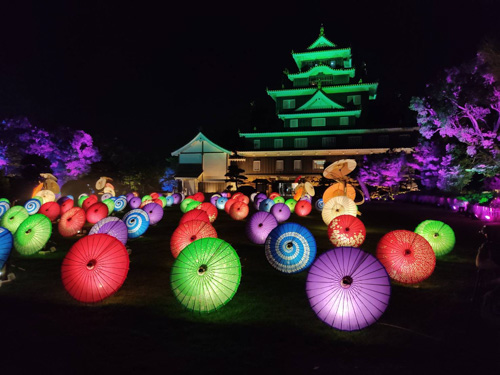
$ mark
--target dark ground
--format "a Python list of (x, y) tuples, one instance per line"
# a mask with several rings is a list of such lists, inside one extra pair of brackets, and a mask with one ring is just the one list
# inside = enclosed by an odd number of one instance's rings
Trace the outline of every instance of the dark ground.
[[(413, 230), (424, 219), (443, 220), (455, 230), (457, 243), (453, 251), (438, 261), (432, 277), (417, 285), (409, 286), (393, 283), (390, 304), (379, 322), (361, 331), (353, 332), (338, 331), (321, 322), (310, 308), (305, 292), (306, 271), (295, 275), (282, 274), (272, 268), (265, 258), (263, 245), (250, 244), (244, 233), (245, 222), (234, 221), (222, 210), (214, 224), (219, 237), (232, 244), (240, 255), (242, 266), (242, 281), (234, 298), (218, 312), (201, 316), (183, 309), (171, 292), (169, 278), (173, 259), (169, 250), (170, 237), (182, 214), (178, 207), (166, 208), (163, 220), (138, 239), (129, 241), (128, 245), (132, 250), (129, 275), (123, 286), (115, 295), (96, 305), (86, 305), (73, 300), (65, 291), (60, 278), (60, 266), (65, 253), (76, 239), (66, 240), (59, 236), (56, 226), (51, 240), (58, 250), (54, 253), (23, 258), (13, 251), (11, 263), (26, 270), (12, 268), (17, 280), (0, 288), (2, 332), (2, 374), (103, 374), (187, 374), (196, 373), (219, 374), (393, 374), (497, 374), (500, 369), (500, 328), (480, 318), (480, 301), (474, 305), (470, 302), (476, 275), (474, 260), (481, 238), (478, 232), (482, 222), (441, 208), (407, 203), (370, 202), (360, 206), (361, 218), (367, 228), (367, 239), (361, 248), (373, 254), (379, 239), (389, 231), (397, 229)], [(313, 209), (310, 216), (302, 218), (294, 214), (290, 220), (304, 225), (315, 234), (319, 254), (331, 248), (327, 238), (326, 229), (319, 213)]]

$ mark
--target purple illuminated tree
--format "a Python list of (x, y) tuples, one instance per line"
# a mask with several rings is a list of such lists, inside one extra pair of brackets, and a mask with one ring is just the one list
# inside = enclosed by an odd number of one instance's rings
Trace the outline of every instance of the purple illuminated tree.
[(363, 161), (360, 165), (359, 168), (357, 179), (370, 186), (381, 186), (396, 189), (403, 180), (407, 177), (408, 173), (406, 158), (406, 154), (403, 152), (396, 152), (390, 151), (386, 153), (374, 155), (364, 156)]

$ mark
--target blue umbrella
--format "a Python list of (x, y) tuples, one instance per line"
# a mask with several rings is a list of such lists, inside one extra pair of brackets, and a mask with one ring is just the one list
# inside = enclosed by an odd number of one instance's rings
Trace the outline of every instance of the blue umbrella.
[(126, 207), (127, 203), (127, 201), (125, 197), (121, 196), (122, 197), (118, 197), (114, 202), (114, 211), (121, 211)]
[(219, 210), (223, 210), (226, 203), (228, 199), (229, 198), (223, 197), (217, 198), (216, 205)]
[(324, 206), (324, 202), (322, 198), (320, 198), (315, 202), (315, 206), (316, 210), (321, 211), (322, 211)]
[(25, 203), (24, 207), (28, 212), (29, 216), (30, 215), (36, 214), (39, 210), (42, 204), (41, 203), (38, 199), (30, 199)]
[(265, 243), (265, 253), (268, 260), (271, 265), (278, 270), (285, 273), (297, 273), (302, 271), (309, 267), (314, 261), (316, 254), (316, 243), (315, 239), (309, 230), (300, 224), (294, 223), (284, 223), (272, 230), (268, 236)]
[(173, 205), (174, 203), (174, 197), (172, 196), (167, 196), (166, 199), (166, 206), (169, 207)]
[(10, 231), (5, 228), (1, 227), (0, 228), (0, 270), (2, 269), (10, 254), (13, 244), (13, 237)]
[(123, 218), (128, 230), (128, 238), (136, 238), (140, 236), (145, 233), (149, 226), (149, 216), (144, 210), (140, 209), (133, 209), (125, 214)]
[(266, 199), (264, 199), (259, 205), (259, 211), (261, 211), (270, 212), (272, 207), (275, 203), (272, 199), (268, 198)]
[(0, 218), (2, 218), (2, 217), (5, 213), (7, 211), (10, 209), (10, 204), (8, 202), (4, 201), (0, 201)]

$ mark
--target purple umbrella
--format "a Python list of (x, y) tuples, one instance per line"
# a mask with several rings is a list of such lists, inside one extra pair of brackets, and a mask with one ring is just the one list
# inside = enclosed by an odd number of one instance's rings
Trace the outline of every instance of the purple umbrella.
[(181, 195), (177, 193), (173, 193), (175, 194), (172, 194), (173, 200), (173, 204), (175, 205), (180, 204), (180, 203), (182, 200), (183, 199)]
[(264, 200), (268, 198), (256, 197), (255, 197), (254, 201), (253, 201), (255, 209), (258, 210), (259, 210), (260, 203), (264, 201)]
[(127, 193), (125, 197), (126, 197), (127, 203), (133, 198), (136, 196), (132, 193)]
[(260, 211), (253, 214), (247, 222), (246, 227), (246, 233), (251, 242), (258, 244), (264, 244), (268, 235), (272, 230), (278, 226), (278, 222), (272, 214), (264, 211)]
[(210, 203), (214, 205), (215, 207), (216, 205), (216, 203), (219, 197), (220, 199), (221, 195), (217, 194), (213, 194), (210, 199)]
[(116, 238), (125, 245), (126, 245), (128, 237), (128, 230), (126, 224), (121, 220), (119, 218), (110, 216), (103, 219), (94, 224), (89, 232), (89, 235), (100, 233), (107, 234), (112, 236)]
[(258, 193), (254, 198), (254, 201), (258, 199), (262, 199), (260, 200), (266, 199), (268, 198), (266, 194), (261, 192), (262, 193)]
[(142, 209), (148, 214), (150, 221), (150, 225), (153, 225), (157, 223), (162, 219), (163, 215), (163, 208), (159, 205), (156, 203), (147, 203)]
[(311, 307), (320, 319), (327, 324), (337, 329), (345, 331), (360, 330), (376, 322), (386, 310), (389, 301), (391, 289), (389, 277), (383, 265), (373, 256), (358, 248), (352, 247), (339, 247), (328, 251), (317, 258), (312, 265), (309, 271), (306, 282), (306, 291)]
[(136, 209), (140, 207), (142, 202), (141, 198), (137, 197), (133, 197), (129, 202), (129, 205), (131, 209)]
[(279, 224), (289, 219), (291, 212), (288, 206), (283, 203), (275, 203), (271, 208), (271, 209), (270, 213), (275, 217)]

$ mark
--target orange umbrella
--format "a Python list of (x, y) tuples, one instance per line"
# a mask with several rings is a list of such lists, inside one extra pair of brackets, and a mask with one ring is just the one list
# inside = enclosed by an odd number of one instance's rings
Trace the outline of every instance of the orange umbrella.
[(332, 185), (326, 189), (323, 195), (323, 203), (325, 204), (331, 199), (338, 196), (346, 196), (352, 200), (354, 200), (356, 196), (356, 191), (354, 187), (350, 184), (344, 184), (343, 182), (339, 182)]
[(342, 179), (351, 172), (355, 169), (357, 164), (355, 160), (351, 159), (343, 159), (335, 162), (330, 165), (324, 169), (323, 174), (324, 177), (330, 179)]
[(43, 188), (43, 182), (41, 182), (33, 189), (32, 194), (32, 198), (36, 196), (38, 192), (40, 192)]

